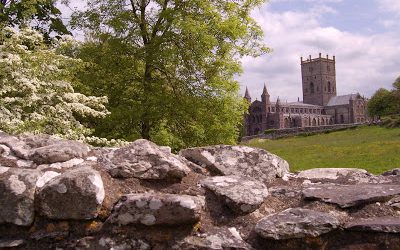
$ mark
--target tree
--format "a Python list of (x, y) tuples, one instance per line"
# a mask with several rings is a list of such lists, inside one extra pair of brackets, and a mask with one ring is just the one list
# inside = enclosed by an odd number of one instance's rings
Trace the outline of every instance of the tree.
[(23, 29), (18, 32), (11, 28), (4, 28), (0, 34), (0, 129), (10, 133), (26, 132), (56, 134), (72, 139), (80, 139), (84, 136), (89, 135), (91, 131), (79, 122), (79, 118), (92, 117), (105, 117), (108, 113), (104, 105), (107, 101), (106, 97), (87, 96), (75, 92), (71, 84), (74, 79), (74, 73), (81, 65), (81, 61), (60, 54), (61, 50), (71, 52), (71, 45), (74, 41), (69, 37), (63, 37), (51, 46), (43, 44), (43, 35), (31, 29)]
[(60, 10), (55, 6), (56, 0), (0, 0), (0, 24), (11, 27), (16, 27), (20, 28), (27, 27), (32, 27), (42, 33), (47, 41), (49, 41), (50, 34), (53, 32), (59, 35), (70, 34), (66, 27), (62, 22)]
[(104, 134), (108, 133), (126, 138), (140, 137), (180, 147), (213, 143), (234, 143), (238, 134), (238, 126), (241, 122), (246, 108), (242, 98), (238, 94), (239, 86), (233, 76), (241, 71), (240, 58), (247, 55), (256, 56), (269, 51), (261, 42), (262, 34), (261, 29), (250, 16), (250, 10), (264, 2), (263, 0), (136, 0), (125, 1), (95, 0), (88, 2), (87, 11), (74, 13), (72, 27), (85, 29), (89, 41), (82, 49), (81, 58), (93, 65), (80, 75), (83, 84), (78, 88), (86, 93), (98, 92), (109, 97), (111, 117), (105, 124), (95, 124), (98, 133)]
[(393, 92), (393, 98), (394, 104), (393, 102), (394, 107), (393, 107), (396, 113), (399, 114), (400, 114), (400, 75), (395, 81), (393, 84), (394, 90), (393, 88), (392, 94)]
[(400, 76), (398, 77), (397, 78), (393, 84), (393, 88), (394, 87), (396, 91), (400, 91)]
[(395, 113), (394, 102), (394, 97), (393, 92), (383, 88), (379, 88), (371, 98), (368, 103), (368, 111), (371, 116), (384, 116), (388, 115), (393, 114)]

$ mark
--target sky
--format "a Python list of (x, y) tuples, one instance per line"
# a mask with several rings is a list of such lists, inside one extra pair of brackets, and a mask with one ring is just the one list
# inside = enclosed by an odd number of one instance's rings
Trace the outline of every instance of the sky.
[(272, 101), (279, 96), (282, 101), (297, 101), (297, 96), (302, 100), (300, 57), (307, 58), (310, 54), (315, 59), (321, 52), (324, 57), (328, 54), (331, 59), (334, 54), (336, 58), (337, 91), (339, 95), (354, 93), (359, 93), (367, 97), (372, 96), (376, 90), (382, 87), (390, 89), (394, 81), (400, 74), (400, 0), (271, 0), (255, 11), (252, 14), (264, 31), (264, 42), (274, 51), (258, 58), (243, 58), (244, 73), (236, 79), (241, 83), (241, 95), (247, 86), (253, 100), (260, 97), (264, 83), (266, 84)]
[[(302, 100), (300, 57), (306, 58), (310, 55), (315, 59), (321, 52), (324, 57), (328, 54), (331, 59), (334, 54), (336, 58), (337, 89), (338, 95), (357, 93), (369, 97), (380, 87), (390, 89), (393, 82), (400, 74), (400, 0), (271, 0), (252, 12), (252, 16), (264, 30), (264, 43), (271, 48), (272, 52), (257, 58), (247, 57), (242, 60), (244, 70), (242, 75), (236, 77), (241, 86), (241, 92), (242, 96), (247, 85), (253, 100), (259, 99), (265, 83), (273, 101), (279, 96), (282, 101), (297, 101), (298, 96)], [(71, 0), (72, 6), (82, 6), (82, 0)], [(60, 6), (64, 15), (68, 16), (71, 12)]]

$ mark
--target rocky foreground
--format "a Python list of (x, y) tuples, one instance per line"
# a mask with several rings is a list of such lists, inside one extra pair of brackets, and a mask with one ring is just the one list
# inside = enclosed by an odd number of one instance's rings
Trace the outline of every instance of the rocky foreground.
[(400, 169), (395, 169), (377, 177), (360, 169), (314, 169), (294, 174), (289, 173), (289, 166), (286, 161), (263, 150), (240, 146), (214, 146), (182, 150), (178, 155), (172, 154), (169, 148), (158, 146), (146, 140), (138, 140), (122, 148), (93, 148), (79, 142), (56, 139), (46, 135), (34, 136), (28, 135), (16, 137), (0, 132), (0, 248), (27, 249), (265, 249), (400, 249)]

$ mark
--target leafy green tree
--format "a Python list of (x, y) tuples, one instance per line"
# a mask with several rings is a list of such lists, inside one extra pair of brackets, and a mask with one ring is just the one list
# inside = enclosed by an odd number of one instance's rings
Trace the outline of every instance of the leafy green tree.
[(394, 103), (393, 103), (395, 111), (398, 114), (400, 114), (400, 75), (395, 81), (393, 84), (394, 90), (392, 91), (393, 93), (393, 99)]
[(244, 56), (256, 56), (269, 51), (261, 42), (262, 36), (261, 29), (250, 16), (250, 11), (265, 0), (129, 0), (92, 0), (87, 2), (88, 6), (87, 10), (73, 14), (72, 27), (85, 29), (88, 41), (82, 49), (80, 56), (84, 61), (90, 62), (90, 66), (80, 75), (83, 84), (77, 88), (87, 94), (107, 95), (109, 99), (109, 109), (112, 114), (105, 122), (92, 121), (98, 135), (130, 139), (140, 137), (171, 145), (175, 148), (216, 143), (235, 143), (239, 132), (238, 126), (242, 121), (246, 106), (242, 98), (238, 95), (239, 85), (234, 79), (234, 75), (241, 72), (240, 58)]
[(395, 81), (393, 84), (393, 86), (395, 89), (396, 90), (400, 90), (400, 75)]
[(383, 88), (380, 88), (371, 98), (368, 103), (368, 111), (371, 116), (384, 116), (389, 115), (395, 113), (394, 102), (394, 97), (393, 92)]
[(53, 32), (59, 35), (70, 34), (66, 27), (62, 22), (60, 10), (56, 6), (56, 0), (0, 0), (0, 24), (5, 26), (22, 28), (29, 26), (41, 32), (49, 42), (50, 34)]
[(6, 27), (0, 33), (1, 38), (0, 43), (0, 129), (10, 133), (30, 132), (37, 133), (45, 133), (53, 135), (59, 135), (72, 139), (81, 139), (90, 134), (91, 130), (80, 123), (79, 119), (87, 117), (103, 117), (109, 114), (104, 105), (107, 101), (107, 97), (100, 97), (88, 96), (75, 92), (71, 84), (74, 79), (74, 72), (81, 67), (82, 61), (59, 54), (64, 51), (70, 51), (75, 41), (70, 37), (63, 37), (51, 46), (44, 44), (43, 35), (33, 29), (23, 29), (19, 31)]

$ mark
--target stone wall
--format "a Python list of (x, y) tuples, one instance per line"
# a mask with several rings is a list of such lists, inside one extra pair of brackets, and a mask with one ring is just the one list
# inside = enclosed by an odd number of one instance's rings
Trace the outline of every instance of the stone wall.
[(329, 125), (313, 127), (303, 127), (283, 129), (276, 130), (271, 132), (267, 134), (261, 134), (252, 136), (248, 136), (242, 137), (241, 141), (247, 141), (258, 138), (259, 139), (276, 139), (293, 136), (305, 134), (315, 133), (315, 134), (327, 132), (332, 131), (337, 131), (339, 130), (355, 128), (359, 126), (364, 126), (361, 124), (337, 124), (335, 125)]
[(356, 169), (316, 169), (292, 174), (286, 161), (266, 151), (242, 146), (227, 146), (221, 145), (183, 150), (177, 155), (171, 153), (169, 147), (161, 147), (145, 140), (138, 140), (122, 148), (94, 148), (79, 142), (63, 140), (44, 135), (13, 136), (0, 132), (0, 248), (23, 249), (233, 249), (400, 249), (400, 170), (396, 169), (378, 176)]

